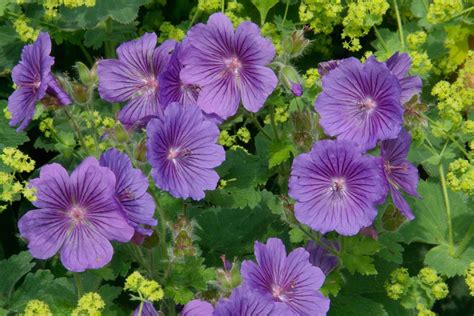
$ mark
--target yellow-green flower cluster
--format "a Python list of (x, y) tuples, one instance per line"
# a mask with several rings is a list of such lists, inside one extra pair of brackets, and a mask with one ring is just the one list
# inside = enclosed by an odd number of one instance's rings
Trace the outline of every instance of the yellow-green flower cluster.
[(19, 150), (15, 148), (11, 147), (4, 147), (2, 155), (1, 153), (0, 158), (4, 164), (12, 169), (17, 172), (30, 172), (34, 170), (35, 165), (35, 161), (30, 158), (30, 157)]
[(250, 133), (247, 128), (243, 127), (242, 127), (238, 130), (236, 135), (232, 135), (226, 130), (221, 131), (218, 142), (221, 145), (229, 148), (232, 150), (242, 149), (244, 152), (248, 152), (245, 148), (238, 144), (237, 145), (237, 140), (239, 140), (245, 143), (247, 143), (250, 139)]
[(417, 304), (416, 307), (416, 309), (418, 312), (417, 316), (436, 316), (436, 314), (430, 310), (426, 308), (423, 304)]
[(466, 274), (465, 281), (468, 287), (470, 292), (469, 294), (472, 296), (474, 296), (474, 262), (471, 262), (467, 270), (466, 269)]
[[(275, 124), (279, 124), (284, 123), (288, 120), (289, 116), (288, 110), (286, 105), (284, 106), (276, 107), (274, 116)], [(269, 115), (267, 115), (264, 120), (264, 123), (268, 125), (269, 124), (271, 124), (271, 116)]]
[(315, 33), (322, 33), (329, 34), (333, 31), (333, 27), (341, 22), (341, 14), (343, 9), (343, 5), (341, 4), (341, 0), (303, 0), (300, 5), (299, 10), (299, 15), (301, 22), (308, 23)]
[(49, 117), (44, 119), (40, 122), (39, 127), (40, 131), (45, 135), (45, 137), (49, 138), (57, 134), (57, 132), (54, 127), (54, 123), (52, 118)]
[(306, 88), (314, 88), (319, 80), (320, 78), (320, 76), (318, 70), (315, 68), (309, 68), (303, 76), (304, 84)]
[(39, 34), (39, 30), (36, 30), (32, 27), (28, 25), (28, 20), (26, 16), (22, 15), (21, 15), (14, 21), (13, 25), (17, 34), (19, 35), (20, 39), (24, 42), (35, 41), (37, 37)]
[(447, 285), (441, 278), (434, 269), (427, 267), (420, 269), (418, 276), (419, 280), (425, 284), (431, 287), (431, 292), (435, 299), (439, 300), (444, 298), (448, 295), (449, 291)]
[(185, 32), (181, 29), (180, 28), (173, 25), (169, 22), (164, 22), (160, 25), (159, 29), (160, 31), (160, 35), (157, 42), (161, 43), (169, 39), (171, 39), (177, 41), (181, 41), (185, 36)]
[(387, 292), (388, 297), (394, 300), (398, 300), (404, 293), (407, 287), (407, 284), (410, 278), (407, 268), (399, 268), (391, 272), (389, 282), (385, 283), (385, 288)]
[(417, 49), (425, 43), (427, 39), (427, 34), (423, 31), (416, 31), (418, 32), (414, 32), (407, 35), (407, 39), (408, 47), (413, 50), (415, 50)]
[(90, 292), (83, 295), (79, 300), (77, 307), (73, 311), (71, 316), (80, 316), (84, 315), (93, 316), (101, 316), (101, 311), (105, 308), (105, 304), (103, 300), (99, 294), (94, 292)]
[(92, 7), (96, 5), (96, 0), (44, 0), (43, 2), (43, 6), (45, 10), (45, 18), (48, 19), (53, 19), (57, 17), (58, 15), (58, 10), (60, 6), (64, 6), (70, 8), (75, 8), (83, 6), (90, 7)]
[(234, 145), (236, 141), (236, 136), (234, 135), (230, 135), (230, 133), (226, 130), (222, 130), (220, 133), (218, 143), (223, 146), (230, 147)]
[(153, 302), (158, 301), (162, 299), (164, 295), (164, 293), (160, 285), (156, 281), (152, 280), (148, 280), (143, 277), (137, 270), (127, 277), (125, 284), (124, 289), (132, 292), (137, 293), (142, 300), (147, 300)]
[(197, 7), (199, 11), (207, 13), (210, 13), (218, 11), (221, 7), (221, 0), (198, 0), (198, 4)]
[(237, 132), (236, 136), (242, 141), (242, 142), (247, 143), (250, 141), (251, 137), (250, 131), (245, 127), (241, 127)]
[(261, 32), (264, 37), (271, 39), (272, 42), (275, 48), (275, 50), (278, 56), (282, 51), (282, 37), (277, 28), (275, 24), (270, 22), (265, 22), (261, 28)]
[(448, 21), (457, 14), (461, 12), (463, 8), (462, 0), (435, 0), (429, 5), (428, 9), (427, 20), (432, 24), (436, 24)]
[(378, 25), (382, 23), (383, 16), (389, 8), (389, 3), (385, 0), (374, 0), (370, 1), (362, 0), (357, 0), (348, 4), (348, 11), (342, 22), (344, 29), (341, 35), (343, 39), (347, 39), (343, 42), (343, 47), (351, 51), (357, 51), (361, 49), (360, 41), (359, 38), (366, 35), (374, 25)]
[(50, 310), (49, 306), (45, 302), (38, 300), (34, 299), (36, 300), (32, 300), (28, 301), (26, 305), (23, 313), (22, 316), (51, 316), (53, 315)]
[(433, 66), (431, 61), (427, 53), (427, 52), (412, 51), (410, 52), (410, 56), (412, 59), (412, 65), (411, 72), (414, 74), (418, 75), (423, 76), (427, 75), (432, 68)]
[(227, 3), (227, 7), (225, 11), (226, 16), (228, 17), (235, 27), (236, 27), (241, 23), (248, 20), (252, 20), (247, 16), (244, 17), (240, 15), (244, 8), (243, 4), (233, 1)]
[[(15, 176), (13, 174), (5, 172), (0, 172), (0, 201), (10, 204), (19, 198), (22, 193), (26, 198), (32, 202), (36, 200), (36, 189), (29, 186), (27, 182), (22, 183), (16, 180)], [(4, 206), (0, 206), (0, 211), (6, 210), (6, 205), (2, 205)]]
[(474, 165), (470, 164), (468, 160), (462, 159), (458, 159), (449, 164), (448, 172), (446, 176), (449, 187), (454, 191), (461, 191), (469, 195), (474, 195)]
[(12, 114), (9, 112), (7, 107), (6, 106), (3, 110), (4, 117), (8, 120), (10, 120), (12, 118)]

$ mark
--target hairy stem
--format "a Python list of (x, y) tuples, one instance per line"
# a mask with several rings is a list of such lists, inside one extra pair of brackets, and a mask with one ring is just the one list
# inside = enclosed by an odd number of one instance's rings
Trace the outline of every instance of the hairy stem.
[(288, 0), (286, 0), (286, 5), (284, 15), (282, 21), (281, 26), (283, 26), (286, 20), (289, 7), (289, 5), (290, 1)]
[(67, 106), (66, 106), (64, 107), (63, 108), (65, 113), (68, 118), (71, 125), (75, 132), (81, 146), (88, 156), (89, 155), (91, 154), (85, 142), (83, 137), (79, 126), (73, 115), (71, 115)]
[(449, 254), (454, 257), (454, 248), (453, 233), (452, 226), (451, 211), (446, 181), (444, 172), (444, 168), (442, 164), (443, 163), (440, 163), (438, 169), (439, 167), (439, 172), (441, 180), (441, 185), (443, 193), (448, 223), (448, 232), (449, 250)]

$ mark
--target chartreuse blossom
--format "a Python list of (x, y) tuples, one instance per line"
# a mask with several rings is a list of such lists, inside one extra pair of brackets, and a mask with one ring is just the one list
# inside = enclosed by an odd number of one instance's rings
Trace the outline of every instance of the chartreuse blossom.
[(225, 15), (227, 16), (234, 26), (235, 27), (236, 27), (241, 23), (245, 21), (251, 21), (250, 17), (246, 16), (241, 16), (242, 11), (243, 13), (244, 5), (238, 2), (234, 1), (231, 1), (227, 3), (227, 7), (225, 11)]
[(325, 0), (303, 0), (299, 7), (299, 16), (301, 22), (308, 23), (315, 33), (322, 33), (329, 34), (333, 31), (333, 27), (341, 22), (342, 13), (343, 7), (341, 0), (333, 0), (329, 1)]
[(412, 59), (412, 68), (411, 72), (414, 74), (418, 75), (423, 76), (427, 75), (432, 68), (433, 66), (431, 61), (428, 56), (427, 52), (412, 51), (411, 50), (410, 55)]
[(3, 114), (6, 119), (9, 120), (12, 118), (12, 114), (9, 112), (7, 107), (6, 106), (3, 110)]
[(26, 306), (22, 315), (23, 316), (53, 316), (47, 303), (44, 302), (36, 299), (27, 302)]
[(309, 68), (303, 76), (304, 83), (306, 88), (314, 88), (319, 80), (320, 80), (320, 76), (317, 68)]
[(463, 8), (462, 0), (435, 0), (429, 5), (428, 9), (427, 20), (432, 24), (437, 24), (448, 21), (457, 14), (461, 12)]
[[(275, 109), (274, 117), (275, 123), (276, 124), (284, 123), (288, 120), (289, 116), (287, 105), (283, 105), (285, 106), (280, 106)], [(267, 115), (264, 120), (264, 123), (267, 124), (271, 124), (271, 119), (270, 115)]]
[(197, 10), (207, 13), (212, 13), (220, 10), (221, 8), (221, 0), (198, 0)]
[(283, 50), (282, 45), (282, 38), (281, 33), (279, 33), (277, 28), (275, 24), (270, 22), (265, 22), (261, 28), (261, 32), (264, 37), (271, 39), (272, 42), (275, 48), (276, 53), (279, 55), (282, 51)]
[(30, 172), (34, 170), (35, 165), (35, 161), (33, 160), (27, 155), (23, 153), (19, 150), (15, 148), (11, 147), (4, 147), (2, 155), (1, 153), (0, 158), (4, 164), (12, 169), (17, 172)]
[(45, 137), (49, 138), (56, 134), (57, 132), (54, 127), (54, 123), (53, 118), (47, 117), (40, 122), (39, 127), (40, 131), (45, 135)]
[(470, 195), (474, 195), (474, 167), (468, 160), (462, 159), (458, 159), (449, 164), (448, 171), (446, 176), (449, 187), (454, 191), (460, 191), (466, 194)]
[(408, 47), (413, 50), (415, 50), (417, 49), (426, 42), (427, 36), (427, 34), (423, 31), (416, 31), (418, 32), (411, 33), (407, 35), (407, 39)]
[(26, 16), (22, 15), (21, 15), (14, 21), (13, 25), (17, 34), (23, 42), (35, 41), (39, 34), (39, 30), (36, 30), (28, 24), (28, 20)]
[(251, 137), (251, 135), (249, 131), (246, 127), (241, 127), (237, 132), (236, 136), (242, 141), (242, 142), (247, 143), (250, 141)]
[(158, 43), (162, 43), (168, 39), (172, 39), (177, 41), (181, 41), (185, 36), (185, 34), (183, 30), (178, 27), (173, 25), (169, 22), (164, 22), (160, 25), (159, 29), (160, 31), (160, 35), (158, 39)]
[(105, 304), (103, 300), (99, 294), (94, 292), (90, 292), (83, 295), (79, 300), (77, 307), (73, 311), (71, 316), (80, 316), (84, 315), (93, 316), (101, 316), (101, 311), (105, 308)]
[(436, 316), (436, 314), (430, 310), (425, 307), (425, 306), (421, 304), (417, 304), (416, 308), (418, 312), (417, 316)]
[(359, 38), (367, 35), (373, 26), (381, 24), (383, 19), (383, 16), (390, 7), (388, 1), (384, 0), (375, 0), (371, 1), (357, 0), (348, 4), (348, 9), (347, 14), (344, 18), (342, 23), (344, 27), (344, 29), (341, 35), (345, 42), (343, 43), (343, 47), (351, 51), (357, 51), (361, 49), (360, 41)]
[(143, 277), (137, 270), (127, 277), (124, 288), (126, 290), (138, 294), (140, 300), (145, 301), (155, 302), (160, 300), (164, 297), (164, 293), (161, 287), (156, 281), (152, 280), (148, 280)]
[(472, 296), (474, 296), (474, 262), (471, 262), (467, 270), (466, 271), (466, 275), (465, 280), (466, 284), (468, 287), (470, 292), (468, 293)]
[(427, 267), (425, 267), (420, 270), (418, 274), (418, 278), (424, 283), (428, 285), (432, 285), (439, 281), (441, 279), (440, 278), (435, 270), (431, 268)]

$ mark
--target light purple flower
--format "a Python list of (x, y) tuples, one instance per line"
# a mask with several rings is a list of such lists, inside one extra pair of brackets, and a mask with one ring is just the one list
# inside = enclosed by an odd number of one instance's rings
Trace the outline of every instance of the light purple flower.
[(303, 88), (301, 84), (299, 83), (292, 83), (291, 86), (291, 90), (293, 94), (293, 95), (298, 97), (302, 95), (303, 93)]
[(133, 316), (158, 316), (160, 315), (156, 310), (152, 302), (148, 301), (145, 301), (143, 304), (141, 312), (141, 314), (139, 313), (140, 311), (140, 304), (138, 305), (133, 314)]
[(181, 313), (181, 316), (212, 316), (214, 308), (213, 307), (210, 303), (200, 300), (196, 299), (187, 303)]
[(271, 62), (275, 54), (275, 50), (270, 40), (263, 38), (257, 25), (247, 21), (240, 24), (235, 31), (230, 20), (223, 13), (215, 13), (209, 17), (207, 24), (198, 24), (188, 31), (187, 37), (188, 41), (181, 60), (184, 65), (180, 78), (187, 84), (191, 84), (202, 87), (196, 104), (207, 113), (215, 113), (224, 119), (235, 114), (241, 99), (245, 108), (252, 112), (257, 112), (263, 105), (268, 96), (272, 93), (277, 84), (277, 78), (273, 71), (265, 66)]
[(400, 101), (401, 89), (397, 79), (385, 65), (369, 59), (364, 65), (354, 58), (348, 58), (340, 62), (339, 66), (323, 77), (322, 81), (323, 91), (318, 97), (315, 103), (315, 108), (320, 115), (320, 123), (327, 135), (335, 136), (339, 139), (352, 140), (365, 151), (374, 148), (378, 140), (391, 139), (397, 137), (403, 122), (403, 107)]
[(380, 201), (384, 193), (383, 186), (383, 181), (379, 173), (376, 161), (370, 156), (363, 156), (353, 143), (346, 141), (321, 140), (315, 143), (310, 153), (300, 154), (294, 159), (289, 183), (289, 195), (296, 200), (295, 209), (295, 215), (297, 220), (317, 231), (324, 233), (335, 230), (342, 235), (356, 235), (361, 228), (371, 225), (377, 214), (376, 204)]
[(214, 311), (213, 316), (264, 316), (275, 315), (271, 313), (273, 309), (273, 302), (266, 300), (262, 300), (258, 294), (253, 292), (245, 286), (240, 286), (234, 289), (230, 297), (221, 299), (217, 304)]
[(148, 140), (147, 145), (147, 159), (152, 167), (152, 175), (158, 187), (168, 192), (175, 197), (188, 198), (199, 200), (205, 197), (204, 190), (212, 190), (216, 188), (219, 176), (213, 169), (220, 165), (225, 159), (224, 148), (216, 143), (219, 136), (219, 130), (215, 124), (205, 119), (200, 109), (195, 106), (184, 106), (177, 103), (172, 103), (165, 110), (163, 116), (151, 120), (147, 127)]
[(294, 250), (287, 256), (285, 248), (281, 240), (276, 238), (269, 238), (266, 245), (258, 242), (255, 243), (254, 251), (257, 263), (247, 260), (242, 263), (241, 273), (244, 281), (244, 285), (257, 294), (262, 301), (273, 302), (273, 309), (272, 313), (279, 315), (312, 315), (325, 315), (329, 308), (329, 299), (325, 298), (319, 291), (325, 279), (324, 273), (318, 268), (310, 264), (309, 259), (309, 254), (304, 248), (298, 248)]
[(133, 168), (130, 159), (126, 154), (122, 153), (115, 149), (110, 149), (101, 155), (100, 160), (100, 165), (109, 168), (115, 174), (116, 180), (115, 195), (120, 203), (126, 216), (130, 225), (135, 228), (135, 232), (149, 236), (152, 234), (152, 230), (143, 227), (142, 225), (156, 226), (157, 222), (153, 217), (155, 208), (155, 204), (153, 199), (147, 191), (149, 184), (148, 180), (141, 170)]
[(12, 115), (10, 122), (10, 126), (21, 125), (16, 129), (19, 131), (24, 130), (34, 116), (36, 103), (43, 98), (47, 94), (57, 98), (59, 105), (67, 105), (71, 103), (71, 99), (61, 88), (54, 77), (51, 73), (51, 68), (54, 63), (54, 58), (50, 56), (51, 50), (51, 41), (48, 33), (41, 32), (34, 44), (26, 45), (23, 49), (20, 62), (12, 69), (12, 78), (17, 87), (8, 100), (8, 110)]
[(310, 254), (309, 260), (311, 264), (321, 269), (325, 275), (327, 275), (334, 270), (337, 266), (339, 262), (338, 257), (329, 251), (328, 248), (331, 249), (331, 248), (338, 251), (340, 247), (338, 241), (330, 241), (324, 238), (319, 239), (325, 245), (323, 246), (315, 243), (314, 241), (310, 240), (307, 244), (305, 248)]
[[(401, 87), (401, 102), (404, 103), (410, 100), (414, 95), (418, 95), (421, 91), (422, 85), (422, 81), (420, 77), (416, 76), (408, 76), (408, 72), (411, 66), (411, 59), (407, 53), (402, 53), (402, 55), (398, 52), (394, 54), (384, 63), (397, 78)], [(375, 62), (376, 60), (373, 55), (368, 58), (368, 61)]]
[(127, 104), (119, 113), (118, 118), (125, 126), (131, 126), (138, 123), (151, 116), (158, 115), (162, 112), (162, 108), (159, 98), (160, 93), (159, 76), (163, 71), (165, 71), (176, 43), (173, 41), (166, 41), (156, 49), (157, 38), (155, 33), (145, 33), (141, 38), (121, 44), (117, 49), (118, 59), (108, 59), (100, 61), (98, 68), (99, 86), (98, 88), (101, 98), (110, 102), (127, 102)]
[(390, 192), (393, 201), (395, 205), (406, 218), (410, 220), (414, 219), (414, 216), (408, 204), (401, 194), (402, 190), (412, 196), (419, 197), (417, 190), (417, 186), (419, 179), (417, 168), (410, 163), (406, 158), (411, 144), (411, 135), (402, 129), (398, 138), (391, 140), (386, 140), (381, 143), (381, 147), (380, 168), (382, 176), (384, 180), (385, 190)]
[(61, 261), (66, 268), (71, 271), (80, 272), (89, 269), (101, 268), (111, 260), (113, 253), (113, 249), (110, 240), (126, 242), (132, 238), (134, 230), (127, 222), (114, 196), (114, 190), (116, 183), (115, 176), (110, 169), (100, 166), (96, 158), (88, 157), (69, 176), (66, 170), (60, 165), (55, 163), (47, 165), (41, 168), (40, 177), (32, 180), (31, 184), (37, 191), (36, 195), (37, 199), (33, 204), (37, 208), (26, 213), (18, 222), (20, 233), (28, 242), (28, 247), (33, 257), (40, 259), (47, 259), (59, 252)]
[(160, 91), (160, 98), (161, 104), (165, 107), (169, 104), (176, 102), (185, 105), (196, 105), (200, 87), (192, 84), (184, 84), (180, 77), (180, 73), (184, 66), (181, 62), (183, 47), (184, 44), (178, 43), (172, 55), (166, 71), (161, 74), (160, 79), (161, 88)]

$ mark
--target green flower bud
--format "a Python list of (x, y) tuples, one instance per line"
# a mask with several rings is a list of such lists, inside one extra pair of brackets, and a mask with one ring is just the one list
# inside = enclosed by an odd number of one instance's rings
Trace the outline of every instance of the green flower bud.
[(309, 45), (310, 41), (304, 37), (304, 31), (302, 30), (298, 30), (293, 32), (290, 36), (283, 41), (283, 47), (284, 51), (290, 55), (292, 57), (297, 57), (304, 53), (305, 48)]
[(293, 95), (297, 96), (301, 96), (303, 92), (303, 88), (301, 79), (298, 73), (294, 67), (288, 65), (284, 65), (281, 69), (279, 74), (280, 80), (292, 93)]
[(439, 282), (435, 284), (434, 284), (432, 288), (432, 292), (434, 297), (438, 300), (440, 300), (444, 298), (449, 294), (449, 290), (447, 284), (444, 282)]
[(424, 268), (419, 271), (418, 278), (424, 283), (428, 285), (432, 285), (440, 280), (440, 279), (437, 273), (434, 269), (427, 267)]

